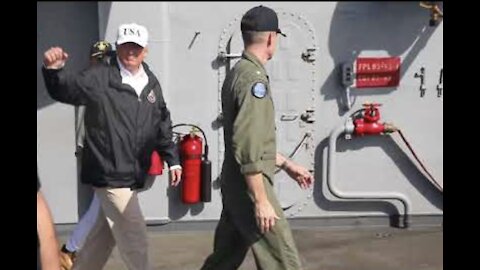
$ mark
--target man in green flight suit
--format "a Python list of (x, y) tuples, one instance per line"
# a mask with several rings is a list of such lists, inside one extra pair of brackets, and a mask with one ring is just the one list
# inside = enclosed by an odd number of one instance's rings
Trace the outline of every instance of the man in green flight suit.
[(273, 179), (276, 167), (280, 167), (303, 188), (307, 188), (311, 185), (313, 177), (306, 169), (276, 152), (275, 115), (269, 79), (264, 66), (272, 57), (275, 52), (278, 34), (284, 35), (278, 27), (278, 16), (272, 9), (259, 5), (246, 12), (241, 21), (241, 28), (244, 45), (244, 51), (241, 59), (228, 74), (222, 87), (222, 102), (225, 148), (225, 157), (222, 170), (221, 185), (223, 208), (220, 220), (216, 228), (213, 253), (206, 259), (202, 269), (229, 270), (238, 268), (243, 261), (249, 248), (252, 247), (257, 268), (265, 270), (296, 270), (301, 269), (300, 259), (289, 226), (273, 190)]

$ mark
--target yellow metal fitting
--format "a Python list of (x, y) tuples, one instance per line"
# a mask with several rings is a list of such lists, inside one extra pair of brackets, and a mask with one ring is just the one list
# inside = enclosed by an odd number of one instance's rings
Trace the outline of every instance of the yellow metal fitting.
[(391, 123), (384, 123), (384, 133), (390, 133), (397, 132), (399, 129)]

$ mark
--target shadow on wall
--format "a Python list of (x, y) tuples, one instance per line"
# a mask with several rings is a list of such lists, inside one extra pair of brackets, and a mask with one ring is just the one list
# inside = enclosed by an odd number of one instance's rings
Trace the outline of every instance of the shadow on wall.
[[(345, 62), (350, 62), (356, 59), (364, 51), (384, 51), (389, 56), (403, 56), (401, 66), (401, 79), (421, 50), (422, 50), (437, 27), (429, 26), (430, 11), (419, 6), (419, 2), (338, 2), (333, 14), (328, 39), (329, 52), (334, 62), (334, 68), (327, 78), (320, 90), (320, 94), (324, 96), (324, 100), (337, 99), (339, 111), (338, 115), (344, 115), (345, 100), (344, 89), (341, 84), (341, 70), (340, 65)], [(361, 95), (385, 94), (386, 91), (372, 90), (352, 91), (352, 96)], [(387, 92), (393, 91), (395, 89), (388, 89)], [(439, 8), (443, 9), (442, 3)]]
[[(436, 207), (443, 210), (443, 194), (434, 187), (417, 168), (417, 167), (390, 136), (358, 137), (351, 140), (344, 140), (341, 135), (337, 141), (337, 152), (356, 151), (368, 147), (380, 147), (392, 160), (403, 175), (402, 179), (407, 179), (413, 187), (414, 187), (431, 203)], [(369, 211), (380, 211), (389, 214), (394, 213), (398, 215), (398, 209), (391, 208), (393, 206), (390, 202), (380, 201), (368, 201), (364, 202), (348, 201), (331, 201), (324, 195), (322, 183), (326, 182), (326, 167), (327, 161), (323, 159), (327, 157), (329, 139), (327, 136), (318, 146), (315, 153), (315, 171), (314, 200), (317, 206), (324, 210), (335, 211), (356, 211), (360, 212)], [(337, 183), (339, 179), (332, 179)], [(325, 192), (329, 192), (326, 186), (325, 188)], [(330, 193), (328, 197), (333, 197)], [(390, 203), (390, 207), (385, 206)], [(350, 179), (354, 181), (357, 179)]]
[[(43, 55), (45, 51), (54, 46), (62, 47), (69, 55), (68, 64), (68, 70), (77, 71), (88, 66), (90, 45), (98, 39), (98, 13), (97, 2), (37, 2), (37, 104), (37, 111), (55, 103), (50, 97), (46, 90), (41, 72), (41, 68), (43, 64)], [(78, 18), (83, 18), (80, 22)]]
[(190, 211), (191, 216), (195, 216), (201, 213), (205, 207), (204, 202), (200, 202), (195, 204), (186, 204), (182, 202), (181, 196), (182, 186), (183, 180), (178, 187), (173, 187), (169, 186), (167, 191), (169, 203), (168, 202), (169, 207), (168, 212), (169, 218), (172, 220), (179, 220), (182, 218)]
[[(326, 177), (326, 171), (322, 170), (322, 164), (324, 164), (323, 156), (323, 152), (328, 150), (328, 138), (326, 138), (318, 146), (315, 153), (315, 172), (314, 176), (315, 180), (313, 194), (315, 204), (320, 208), (326, 211), (341, 211), (348, 212), (352, 211), (357, 212), (381, 212), (391, 216), (390, 223), (391, 226), (396, 226), (398, 223), (398, 217), (402, 212), (404, 210), (399, 211), (393, 204), (387, 201), (378, 201), (368, 200), (362, 202), (358, 201), (336, 201), (330, 200), (335, 196), (329, 194), (330, 199), (326, 197), (322, 190), (324, 189), (323, 184), (326, 180), (322, 182), (322, 177)], [(328, 192), (325, 186), (325, 192)]]
[[(112, 7), (112, 2), (99, 2), (98, 7), (100, 15), (99, 16), (99, 21), (98, 25), (100, 29), (99, 30), (99, 36), (101, 39), (105, 39), (108, 24)], [(114, 26), (116, 30), (118, 26)], [(112, 44), (115, 40), (111, 40)]]

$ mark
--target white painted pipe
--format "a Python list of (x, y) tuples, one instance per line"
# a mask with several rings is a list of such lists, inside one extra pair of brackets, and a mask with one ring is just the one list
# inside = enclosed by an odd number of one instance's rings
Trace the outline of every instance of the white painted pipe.
[(337, 139), (341, 134), (346, 133), (350, 134), (353, 133), (353, 124), (350, 120), (339, 126), (334, 129), (331, 133), (329, 139), (328, 161), (327, 168), (327, 187), (331, 194), (340, 199), (364, 201), (369, 200), (398, 200), (403, 204), (404, 208), (404, 216), (403, 223), (405, 228), (409, 227), (408, 214), (410, 208), (410, 204), (408, 199), (404, 195), (397, 192), (374, 193), (364, 192), (348, 193), (338, 190), (335, 186), (333, 181), (336, 179), (335, 171), (336, 159), (336, 143)]

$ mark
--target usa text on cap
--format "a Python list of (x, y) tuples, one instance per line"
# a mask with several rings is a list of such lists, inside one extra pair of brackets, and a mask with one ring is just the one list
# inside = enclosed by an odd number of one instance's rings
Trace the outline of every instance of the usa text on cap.
[(119, 45), (129, 42), (132, 42), (137, 44), (143, 47), (146, 47), (148, 43), (148, 33), (147, 29), (143, 26), (135, 23), (130, 23), (132, 24), (123, 24), (118, 28), (117, 39), (116, 43)]

